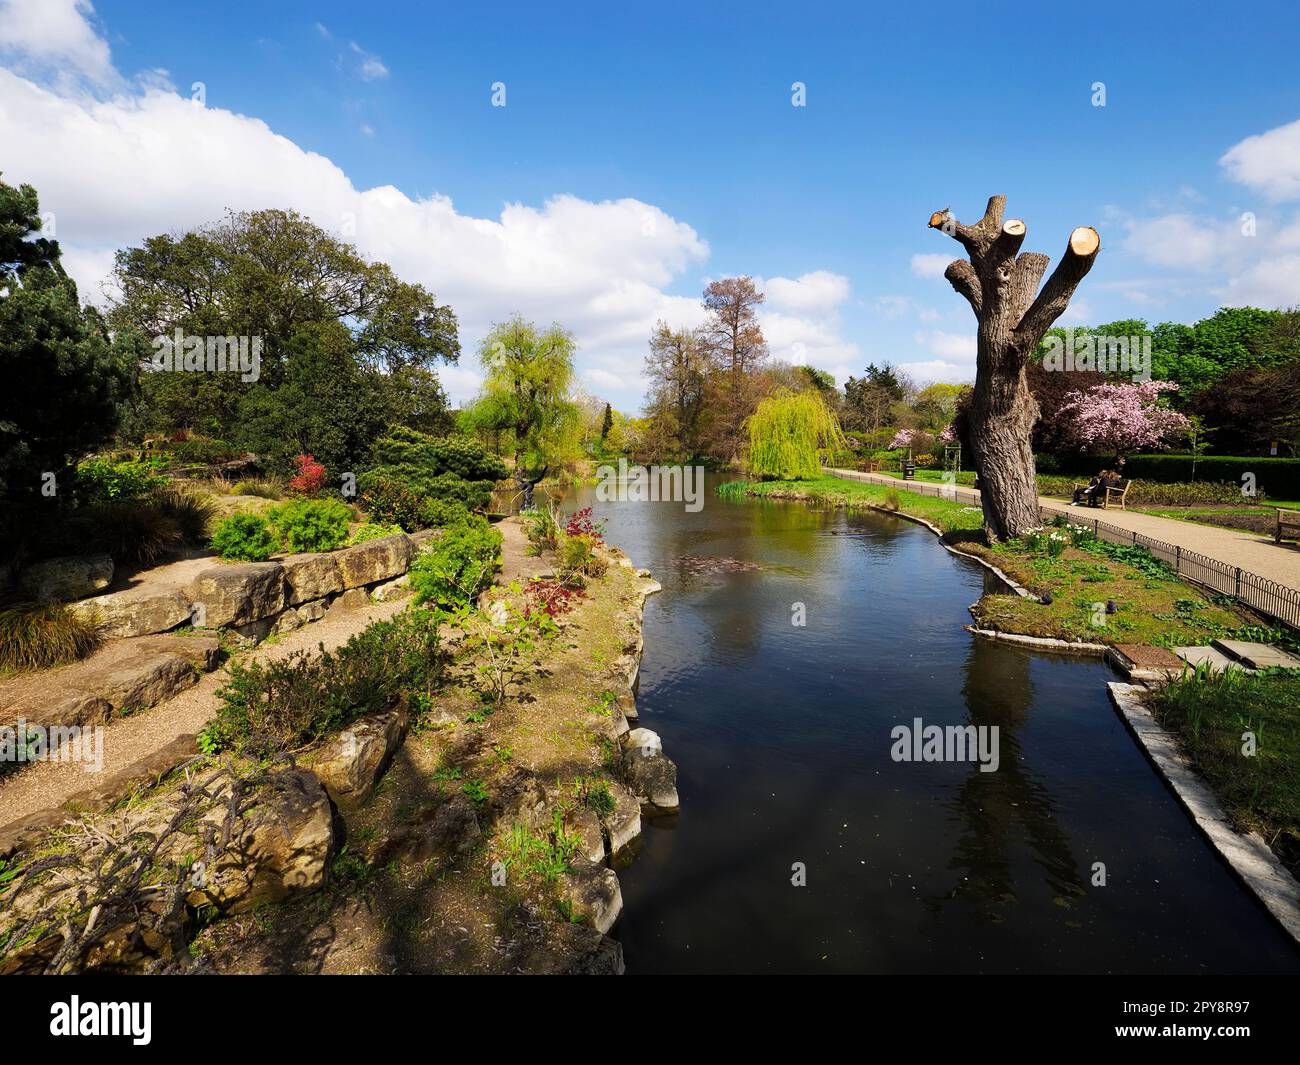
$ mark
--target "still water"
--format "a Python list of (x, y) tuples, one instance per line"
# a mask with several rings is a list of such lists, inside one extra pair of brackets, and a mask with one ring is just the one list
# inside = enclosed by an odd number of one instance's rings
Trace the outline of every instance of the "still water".
[[(881, 515), (820, 512), (796, 503), (718, 500), (710, 478), (702, 511), (691, 515), (679, 503), (596, 503), (591, 487), (572, 491), (564, 509), (593, 504), (609, 538), (664, 585), (647, 603), (639, 704), (642, 725), (659, 732), (679, 771), (680, 815), (646, 824), (638, 859), (620, 874), (626, 909), (617, 934), (630, 972), (1085, 972), (1164, 973), (1300, 971), (1300, 953), (1219, 861), (1132, 741), (1107, 699), (1108, 666), (994, 645), (962, 630), (987, 580), (981, 567), (951, 555), (921, 526)], [(891, 760), (891, 729), (919, 717), (927, 724), (999, 726), (1000, 768), (983, 774), (974, 763), (904, 763)], [(1093, 863), (1105, 863), (1106, 886), (1093, 887)], [(806, 887), (791, 886), (795, 862), (806, 867)], [(757, 564), (718, 569), (703, 558)], [(798, 603), (806, 610), (806, 626), (792, 625)]]

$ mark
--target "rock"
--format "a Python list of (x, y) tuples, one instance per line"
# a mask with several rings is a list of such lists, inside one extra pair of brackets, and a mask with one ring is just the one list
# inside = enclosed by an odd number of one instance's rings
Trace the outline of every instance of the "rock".
[(368, 605), (369, 601), (368, 594), (364, 588), (354, 588), (346, 591), (332, 600), (329, 606), (330, 612), (340, 612), (362, 608)]
[(165, 632), (191, 619), (191, 600), (177, 588), (153, 588), (143, 585), (138, 587), (84, 599), (71, 604), (69, 608), (80, 616), (99, 619), (104, 636), (112, 637), (134, 637)]
[(213, 567), (200, 572), (191, 584), (191, 595), (195, 603), (203, 608), (195, 623), (207, 627), (237, 626), (278, 614), (285, 604), (285, 592), (282, 567), (277, 561)]
[(294, 631), (304, 625), (305, 623), (298, 609), (291, 607), (281, 612), (275, 619), (271, 631), (274, 636)]
[(258, 645), (270, 636), (275, 629), (279, 616), (274, 617), (268, 617), (231, 627), (229, 631), (237, 637), (238, 644), (242, 647), (250, 647)]
[(606, 935), (601, 935), (600, 940), (594, 949), (580, 958), (567, 972), (572, 975), (622, 976), (626, 972), (622, 944)]
[(372, 601), (382, 602), (401, 597), (408, 592), (410, 580), (408, 574), (403, 574), (393, 579), (381, 582), (370, 588), (370, 597)]
[(405, 713), (396, 711), (361, 718), (326, 742), (313, 769), (332, 800), (342, 810), (353, 810), (368, 798), (406, 734), (408, 719)]
[(626, 749), (623, 755), (623, 768), (631, 790), (654, 808), (656, 813), (678, 810), (679, 800), (676, 788), (676, 765), (659, 751), (651, 750), (648, 754), (643, 748), (634, 746)]
[(639, 727), (629, 731), (624, 740), (624, 746), (640, 748), (643, 754), (648, 755), (655, 752), (662, 752), (662, 741), (658, 734), (652, 730), (643, 727)]
[(32, 724), (39, 724), (47, 727), (58, 725), (65, 726), (103, 724), (109, 720), (115, 707), (100, 694), (78, 690), (69, 692), (60, 697), (54, 703), (43, 706), (12, 707), (5, 710), (6, 717), (22, 715)]
[(501, 778), (492, 793), (491, 804), (494, 819), (507, 826), (522, 824), (535, 828), (549, 823), (546, 791), (540, 780), (524, 769), (515, 767)]
[(220, 640), (218, 636), (187, 629), (179, 633), (138, 638), (132, 644), (136, 649), (176, 654), (190, 662), (194, 667), (202, 672), (210, 672), (216, 668), (221, 652)]
[[(302, 768), (281, 773), (274, 784), (265, 787), (257, 802), (241, 816), (229, 846), (216, 859), (202, 886), (192, 891), (186, 900), (193, 906), (210, 903), (225, 913), (239, 913), (315, 890), (323, 884), (334, 848), (333, 814), (327, 794), (316, 776)], [(211, 816), (218, 831), (226, 810), (220, 808)]]
[(616, 705), (621, 710), (627, 722), (636, 722), (640, 719), (634, 696), (629, 692), (625, 692), (617, 696)]
[(182, 734), (156, 750), (135, 761), (119, 772), (105, 775), (92, 786), (67, 798), (62, 805), (63, 809), (81, 814), (106, 810), (115, 802), (154, 785), (178, 766), (198, 755), (195, 734)]
[(610, 722), (612, 735), (615, 740), (619, 740), (629, 732), (630, 728), (629, 724), (620, 707), (616, 705), (611, 710)]
[(363, 542), (340, 550), (333, 555), (339, 569), (344, 588), (353, 589), (395, 577), (406, 571), (412, 555), (411, 541), (404, 533)]
[(285, 604), (294, 606), (313, 600), (319, 600), (344, 590), (343, 578), (334, 556), (328, 553), (302, 553), (288, 556), (280, 561), (284, 574)]
[(35, 564), (22, 572), (19, 583), (24, 593), (35, 600), (43, 602), (81, 599), (106, 589), (112, 581), (114, 565), (108, 553), (86, 556), (53, 558)]
[(602, 821), (608, 835), (608, 848), (610, 856), (615, 857), (641, 836), (641, 812), (639, 800), (621, 786), (612, 782), (609, 788), (615, 799), (615, 807), (612, 812), (603, 816)]
[(430, 545), (442, 535), (444, 530), (440, 528), (418, 530), (408, 535), (414, 550), (419, 551)]
[(115, 711), (128, 713), (156, 705), (197, 683), (199, 674), (192, 663), (180, 655), (169, 653), (159, 654), (147, 651), (138, 653), (116, 663), (100, 676), (96, 685), (97, 693), (111, 704)]
[(580, 806), (569, 818), (569, 826), (579, 837), (579, 854), (588, 861), (599, 864), (604, 861), (606, 849), (603, 829), (599, 818), (593, 810)]
[(324, 617), (328, 610), (329, 604), (327, 600), (322, 599), (304, 603), (296, 609), (300, 619), (305, 624), (317, 621)]
[(571, 904), (574, 917), (580, 918), (601, 933), (607, 933), (618, 920), (622, 909), (622, 896), (617, 874), (609, 867), (578, 858), (561, 880), (562, 892)]

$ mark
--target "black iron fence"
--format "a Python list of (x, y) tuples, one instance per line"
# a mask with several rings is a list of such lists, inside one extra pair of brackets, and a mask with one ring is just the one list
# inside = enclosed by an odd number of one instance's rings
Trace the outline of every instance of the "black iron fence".
[[(1194, 551), (1107, 523), (1086, 513), (1042, 506), (1039, 510), (1043, 518), (1063, 516), (1072, 524), (1091, 528), (1099, 539), (1118, 544), (1131, 544), (1144, 547), (1156, 558), (1165, 563), (1180, 577), (1216, 593), (1230, 597), (1262, 614), (1296, 628), (1300, 628), (1300, 591)], [(880, 484), (978, 506), (979, 496), (976, 490), (950, 484), (877, 477), (851, 470), (831, 470), (838, 477)]]

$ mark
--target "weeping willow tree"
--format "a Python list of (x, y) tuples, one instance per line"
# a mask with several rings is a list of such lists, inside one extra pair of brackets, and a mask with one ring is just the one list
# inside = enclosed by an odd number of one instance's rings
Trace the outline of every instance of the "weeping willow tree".
[(816, 478), (821, 473), (818, 448), (843, 448), (845, 444), (838, 420), (818, 393), (811, 391), (794, 392), (782, 389), (761, 401), (748, 420), (749, 446), (748, 469), (755, 476), (787, 480)]

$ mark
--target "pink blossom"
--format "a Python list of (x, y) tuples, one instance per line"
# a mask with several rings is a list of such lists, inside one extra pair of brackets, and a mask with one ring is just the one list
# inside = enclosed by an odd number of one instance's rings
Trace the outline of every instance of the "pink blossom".
[(913, 438), (913, 430), (904, 428), (897, 431), (890, 446), (892, 448), (906, 447), (911, 445)]
[(1160, 393), (1178, 390), (1174, 382), (1148, 381), (1131, 383), (1108, 383), (1069, 393), (1058, 413), (1064, 438), (1081, 450), (1111, 451), (1122, 453), (1165, 446), (1187, 429), (1188, 421), (1182, 414), (1159, 405)]

